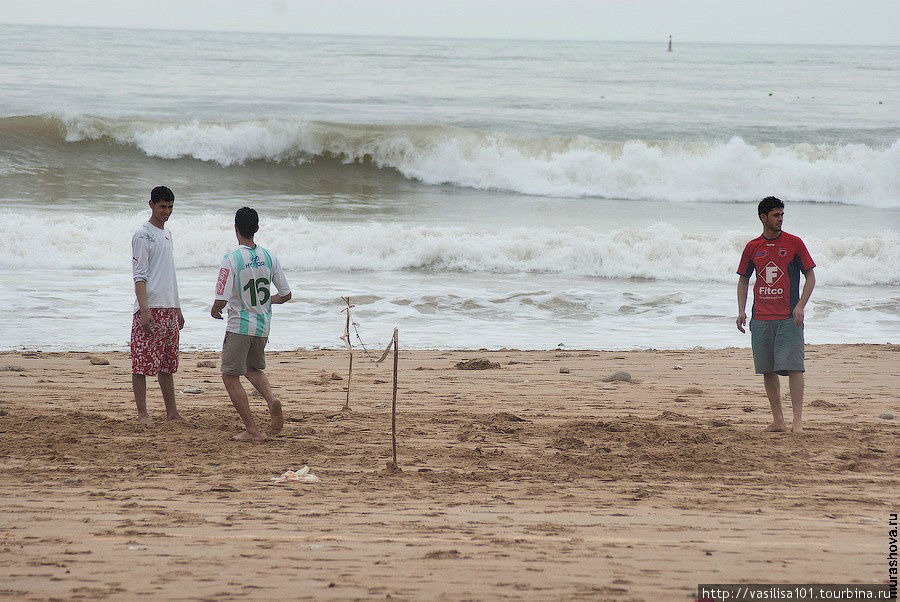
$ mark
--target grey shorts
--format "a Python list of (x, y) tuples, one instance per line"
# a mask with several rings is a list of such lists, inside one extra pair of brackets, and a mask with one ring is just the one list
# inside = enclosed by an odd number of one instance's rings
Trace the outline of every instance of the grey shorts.
[(804, 372), (804, 339), (803, 326), (798, 327), (794, 325), (793, 319), (775, 320), (759, 320), (751, 319), (750, 324), (752, 349), (756, 374), (762, 374), (775, 372), (783, 376), (791, 372)]
[(222, 351), (221, 372), (228, 375), (237, 376), (246, 374), (248, 367), (257, 370), (264, 370), (266, 366), (264, 352), (268, 337), (260, 337), (230, 332), (226, 332)]

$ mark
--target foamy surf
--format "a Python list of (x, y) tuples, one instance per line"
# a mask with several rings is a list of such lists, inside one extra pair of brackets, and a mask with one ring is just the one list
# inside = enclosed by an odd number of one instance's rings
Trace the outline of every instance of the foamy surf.
[(195, 121), (180, 123), (109, 119), (79, 115), (0, 119), (0, 130), (30, 131), (39, 143), (60, 144), (74, 152), (84, 152), (84, 142), (113, 142), (149, 157), (170, 160), (196, 160), (234, 168), (258, 161), (298, 168), (322, 160), (394, 170), (409, 179), (432, 185), (446, 184), (473, 189), (555, 197), (588, 197), (674, 201), (753, 201), (774, 191), (791, 200), (850, 204), (883, 208), (900, 207), (900, 139), (886, 148), (857, 144), (750, 144), (737, 137), (722, 141), (690, 142), (633, 140), (625, 142), (606, 142), (585, 136), (565, 137), (530, 137), (436, 125), (358, 125), (295, 120), (255, 120), (214, 123)]
[[(602, 232), (583, 227), (568, 228), (514, 227), (498, 230), (474, 226), (425, 226), (386, 222), (346, 223), (314, 222), (302, 216), (285, 217), (267, 216), (260, 243), (274, 250), (287, 270), (304, 272), (317, 270), (395, 272), (414, 270), (441, 273), (551, 274), (609, 279), (642, 279), (694, 282), (732, 282), (743, 246), (755, 233), (732, 231), (699, 234), (662, 222), (643, 227), (628, 227)], [(110, 269), (127, 272), (130, 266), (128, 251), (133, 230), (147, 218), (144, 213), (111, 214), (27, 213), (0, 210), (0, 269)], [(879, 234), (835, 238), (803, 237), (819, 266), (817, 276), (820, 285), (900, 285), (900, 233), (885, 231)], [(232, 215), (207, 213), (198, 215), (180, 214), (168, 224), (175, 239), (177, 268), (218, 267), (223, 254), (233, 245)]]

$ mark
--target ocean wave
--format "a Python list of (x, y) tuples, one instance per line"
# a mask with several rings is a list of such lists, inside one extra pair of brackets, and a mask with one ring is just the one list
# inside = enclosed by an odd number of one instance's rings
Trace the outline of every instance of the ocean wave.
[[(608, 279), (650, 279), (691, 283), (736, 281), (737, 263), (748, 236), (744, 231), (703, 234), (686, 233), (665, 222), (642, 228), (622, 228), (605, 234), (585, 228), (559, 229), (524, 227), (495, 230), (471, 227), (423, 226), (382, 222), (358, 223), (313, 222), (301, 216), (266, 218), (259, 243), (274, 250), (288, 271), (418, 271), (464, 273), (539, 273)], [(0, 269), (98, 269), (128, 272), (131, 233), (146, 219), (146, 213), (96, 214), (0, 210)], [(880, 234), (826, 239), (803, 237), (818, 266), (817, 281), (825, 285), (900, 285), (900, 233), (886, 231)], [(208, 214), (180, 215), (168, 226), (173, 234), (177, 268), (215, 268), (235, 242), (230, 215)]]
[(294, 120), (258, 120), (222, 123), (203, 122), (171, 123), (79, 116), (0, 118), (0, 136), (28, 136), (65, 144), (112, 142), (155, 158), (211, 162), (228, 168), (257, 161), (295, 167), (324, 160), (393, 170), (422, 183), (554, 197), (584, 197), (676, 201), (754, 201), (771, 193), (795, 201), (831, 202), (878, 207), (900, 207), (900, 138), (884, 149), (861, 144), (750, 144), (739, 138), (709, 142), (648, 141), (606, 142), (588, 137), (522, 137), (500, 132), (477, 131), (438, 125), (356, 125)]

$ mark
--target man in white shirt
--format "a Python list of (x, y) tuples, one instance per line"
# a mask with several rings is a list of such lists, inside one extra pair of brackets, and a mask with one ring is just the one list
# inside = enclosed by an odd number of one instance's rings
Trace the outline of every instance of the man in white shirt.
[(132, 383), (139, 421), (146, 425), (152, 425), (146, 406), (146, 376), (157, 376), (165, 405), (167, 420), (182, 420), (176, 406), (173, 375), (178, 369), (179, 332), (185, 322), (180, 306), (174, 263), (172, 238), (171, 233), (163, 227), (173, 211), (175, 195), (165, 185), (152, 189), (149, 203), (151, 214), (150, 220), (137, 229), (132, 239), (133, 277), (136, 297), (133, 316), (131, 342), (132, 366)]
[[(240, 247), (224, 256), (216, 283), (215, 299), (211, 312), (212, 318), (223, 319), (222, 310), (227, 306), (228, 318), (223, 346), (221, 368), (223, 381), (233, 404), (245, 425), (245, 430), (235, 436), (234, 440), (259, 442), (265, 440), (265, 436), (256, 425), (252, 416), (247, 395), (240, 381), (240, 376), (245, 376), (266, 401), (270, 412), (272, 433), (280, 432), (283, 426), (282, 404), (274, 397), (266, 375), (264, 350), (267, 342), (272, 313), (272, 304), (281, 304), (291, 299), (291, 292), (279, 262), (271, 252), (255, 243), (253, 239), (258, 229), (258, 214), (253, 208), (243, 207), (235, 213), (235, 234)], [(279, 294), (270, 294), (270, 287), (274, 284)]]

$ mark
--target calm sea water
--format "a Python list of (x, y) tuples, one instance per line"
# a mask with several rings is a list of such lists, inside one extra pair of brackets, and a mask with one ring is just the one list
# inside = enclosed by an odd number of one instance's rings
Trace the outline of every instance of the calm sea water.
[(383, 344), (396, 324), (406, 347), (661, 348), (748, 346), (749, 340), (734, 329), (736, 265), (744, 243), (760, 233), (754, 205), (770, 193), (787, 200), (785, 230), (803, 237), (819, 267), (806, 330), (807, 342), (898, 342), (900, 326), (900, 47), (706, 45), (626, 43), (444, 40), (115, 30), (0, 26), (0, 305), (18, 319), (0, 321), (0, 349), (121, 349), (129, 338), (132, 290), (129, 248), (131, 234), (146, 217), (149, 188), (164, 183), (176, 192), (176, 210), (170, 222), (185, 314), (184, 348), (213, 349), (220, 345), (223, 324), (207, 317), (217, 265), (234, 243), (230, 224), (236, 207), (254, 205), (263, 217), (258, 242), (276, 251), (286, 267), (297, 301), (275, 309), (271, 348), (339, 346), (341, 295), (351, 295), (364, 340), (374, 346)]

